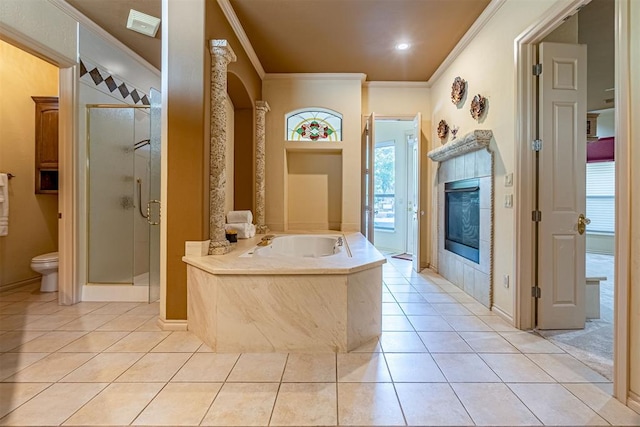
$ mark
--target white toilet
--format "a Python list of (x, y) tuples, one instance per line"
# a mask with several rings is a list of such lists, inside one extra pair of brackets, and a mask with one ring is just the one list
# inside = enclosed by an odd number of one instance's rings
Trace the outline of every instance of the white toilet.
[(46, 254), (40, 255), (33, 258), (30, 265), (31, 269), (41, 274), (42, 274), (41, 285), (40, 292), (53, 292), (58, 290), (58, 252), (52, 252)]

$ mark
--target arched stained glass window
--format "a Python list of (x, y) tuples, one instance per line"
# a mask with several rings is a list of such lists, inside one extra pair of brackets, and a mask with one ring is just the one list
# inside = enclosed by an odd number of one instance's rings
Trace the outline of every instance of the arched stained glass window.
[(285, 139), (289, 141), (307, 141), (311, 142), (328, 141), (342, 141), (342, 114), (328, 109), (317, 108), (292, 111), (286, 115), (286, 132)]

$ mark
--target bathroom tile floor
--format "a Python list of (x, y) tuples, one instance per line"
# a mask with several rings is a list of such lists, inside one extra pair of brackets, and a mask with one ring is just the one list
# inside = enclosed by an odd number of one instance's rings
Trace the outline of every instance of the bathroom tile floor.
[(0, 425), (205, 425), (209, 426), (416, 425), (640, 425), (640, 416), (611, 397), (612, 383), (557, 346), (535, 333), (516, 330), (449, 282), (428, 270), (418, 275), (410, 271), (411, 262), (390, 258), (384, 269), (384, 317), (382, 338), (347, 354), (215, 354), (190, 332), (162, 332), (156, 325), (159, 304), (81, 302), (73, 306), (58, 306), (55, 294), (40, 294), (34, 285), (0, 293)]

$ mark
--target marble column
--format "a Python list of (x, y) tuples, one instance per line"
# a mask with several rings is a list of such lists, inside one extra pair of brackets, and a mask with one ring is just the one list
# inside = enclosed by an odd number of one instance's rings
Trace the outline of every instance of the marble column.
[(269, 230), (265, 223), (265, 142), (266, 136), (265, 123), (266, 113), (271, 109), (266, 101), (256, 101), (256, 180), (256, 232), (259, 234), (267, 234)]
[(210, 121), (210, 162), (209, 183), (210, 201), (209, 199), (210, 213), (209, 223), (210, 227), (210, 242), (208, 254), (213, 255), (220, 255), (228, 253), (231, 249), (225, 233), (225, 190), (226, 178), (225, 155), (227, 139), (227, 116), (225, 106), (227, 94), (227, 67), (230, 62), (236, 62), (236, 57), (227, 40), (210, 40), (211, 66)]

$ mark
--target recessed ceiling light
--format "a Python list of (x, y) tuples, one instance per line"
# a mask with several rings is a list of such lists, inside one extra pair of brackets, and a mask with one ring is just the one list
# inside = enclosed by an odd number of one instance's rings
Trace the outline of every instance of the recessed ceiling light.
[(143, 13), (135, 10), (131, 9), (128, 17), (127, 26), (128, 29), (144, 34), (151, 37), (155, 37), (160, 24), (160, 19)]
[(410, 45), (411, 44), (407, 43), (401, 42), (403, 43), (399, 43), (395, 46), (397, 50), (405, 50), (409, 49)]

